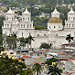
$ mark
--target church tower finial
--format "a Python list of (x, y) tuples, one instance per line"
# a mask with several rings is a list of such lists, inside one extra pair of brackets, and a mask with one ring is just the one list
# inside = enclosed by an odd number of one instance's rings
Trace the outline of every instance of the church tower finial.
[(57, 11), (56, 6), (54, 10), (51, 14), (51, 16), (54, 17), (58, 17), (59, 19), (60, 13)]
[(10, 7), (7, 13), (14, 14), (14, 13), (11, 9), (11, 7)]

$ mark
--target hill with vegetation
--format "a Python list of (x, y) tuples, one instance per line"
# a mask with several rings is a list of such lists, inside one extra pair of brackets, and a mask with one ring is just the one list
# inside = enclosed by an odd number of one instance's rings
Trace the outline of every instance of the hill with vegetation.
[(60, 5), (64, 3), (65, 4), (74, 4), (75, 2), (75, 0), (0, 0), (0, 2), (1, 2), (6, 5), (7, 4), (12, 5), (10, 4), (14, 3), (25, 6), (26, 5), (30, 5), (31, 6), (37, 4), (45, 4), (47, 7), (48, 5), (51, 6), (58, 4)]

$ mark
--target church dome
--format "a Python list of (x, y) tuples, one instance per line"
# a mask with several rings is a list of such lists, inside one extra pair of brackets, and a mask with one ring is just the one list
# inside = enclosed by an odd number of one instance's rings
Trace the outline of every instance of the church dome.
[(14, 13), (11, 9), (11, 7), (7, 13), (11, 14), (15, 14)]
[(28, 10), (27, 11), (27, 7), (26, 10), (22, 13), (26, 14), (30, 14)]
[(53, 17), (49, 19), (48, 22), (49, 23), (62, 23), (62, 21), (57, 17)]
[(75, 14), (75, 13), (72, 8), (71, 9), (68, 13), (69, 14)]
[(53, 14), (61, 14), (57, 11), (56, 7), (52, 13)]

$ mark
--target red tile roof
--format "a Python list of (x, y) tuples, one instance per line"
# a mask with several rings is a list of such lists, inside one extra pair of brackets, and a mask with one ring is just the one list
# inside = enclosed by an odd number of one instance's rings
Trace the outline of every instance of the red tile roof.
[(25, 58), (33, 58), (29, 56), (24, 56), (22, 57), (18, 57), (22, 59)]
[(69, 74), (65, 74), (68, 75), (72, 75), (74, 73), (67, 73)]
[(33, 62), (32, 64), (38, 63), (39, 64), (43, 64), (40, 62)]

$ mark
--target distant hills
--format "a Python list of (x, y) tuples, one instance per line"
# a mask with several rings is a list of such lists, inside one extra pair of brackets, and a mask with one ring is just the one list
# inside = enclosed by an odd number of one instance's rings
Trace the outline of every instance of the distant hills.
[(37, 4), (43, 4), (47, 6), (48, 5), (55, 5), (59, 4), (57, 5), (66, 4), (75, 4), (75, 0), (0, 0), (0, 2), (1, 2), (6, 5), (7, 3), (8, 5), (12, 2), (16, 2), (20, 4), (21, 5), (25, 5), (23, 6), (27, 5), (31, 5), (30, 6)]

